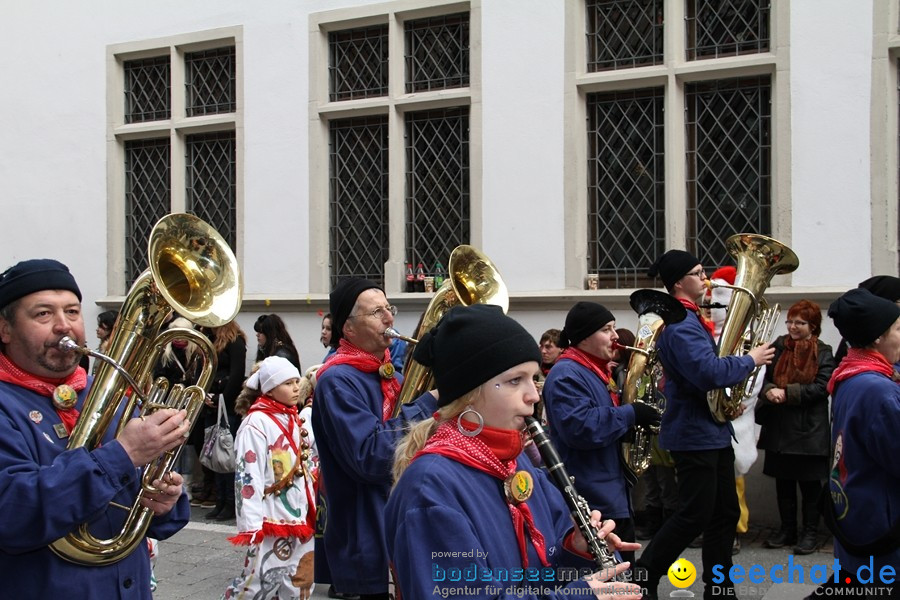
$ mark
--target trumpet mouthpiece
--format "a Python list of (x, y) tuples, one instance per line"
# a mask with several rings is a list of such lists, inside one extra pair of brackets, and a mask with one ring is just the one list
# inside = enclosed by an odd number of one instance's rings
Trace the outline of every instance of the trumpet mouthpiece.
[(56, 345), (61, 350), (66, 352), (70, 352), (74, 351), (79, 352), (82, 350), (81, 346), (76, 343), (73, 339), (68, 336), (63, 336)]

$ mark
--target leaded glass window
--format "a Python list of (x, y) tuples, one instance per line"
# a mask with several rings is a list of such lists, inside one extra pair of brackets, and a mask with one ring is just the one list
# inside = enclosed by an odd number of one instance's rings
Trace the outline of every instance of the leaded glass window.
[(131, 141), (125, 142), (125, 199), (126, 239), (126, 278), (128, 287), (147, 266), (147, 243), (151, 229), (159, 219), (170, 212), (170, 151), (168, 138)]
[(661, 64), (663, 60), (663, 0), (587, 0), (586, 5), (587, 27), (587, 72), (593, 72), (615, 69)]
[(687, 0), (686, 13), (686, 47), (688, 60), (765, 52), (769, 50), (770, 25), (769, 21), (771, 0)]
[(388, 30), (386, 25), (332, 32), (329, 35), (329, 67), (330, 101), (340, 101), (385, 96), (388, 91)]
[(186, 151), (186, 210), (204, 220), (217, 230), (235, 251), (236, 245), (236, 161), (235, 133), (230, 131), (187, 136)]
[(124, 69), (125, 123), (135, 123), (169, 119), (171, 115), (170, 94), (170, 60), (168, 55), (144, 59), (125, 61), (123, 65)]
[(701, 264), (713, 267), (732, 263), (731, 258), (725, 249), (724, 240), (733, 233), (744, 232), (768, 235), (771, 231), (771, 84), (768, 76), (686, 84), (687, 183), (688, 209), (688, 248), (700, 258)]
[(646, 275), (648, 268), (665, 249), (664, 100), (663, 88), (591, 94), (587, 97), (588, 123), (588, 273), (598, 273), (600, 286), (606, 288), (638, 287), (651, 284)]
[(236, 89), (235, 50), (234, 46), (220, 48), (185, 54), (185, 64), (186, 114), (190, 116), (234, 112), (236, 107)]
[(406, 261), (415, 264), (422, 262), (429, 270), (437, 261), (445, 265), (452, 250), (458, 245), (469, 243), (470, 197), (469, 171), (469, 107), (459, 107), (408, 114), (406, 118)]
[(388, 258), (388, 125), (386, 115), (332, 121), (330, 125), (330, 186), (330, 255), (332, 288), (343, 277), (354, 276), (367, 278), (380, 283), (384, 282), (384, 266)]
[(463, 13), (410, 21), (405, 24), (406, 58), (406, 93), (431, 90), (463, 87), (469, 85), (469, 13)]

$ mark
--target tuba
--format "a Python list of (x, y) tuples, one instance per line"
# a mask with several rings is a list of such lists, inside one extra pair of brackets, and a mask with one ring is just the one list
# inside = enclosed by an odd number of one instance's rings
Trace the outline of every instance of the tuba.
[[(447, 311), (456, 305), (489, 304), (500, 306), (504, 313), (508, 310), (509, 298), (507, 288), (494, 264), (480, 251), (469, 245), (460, 245), (453, 250), (449, 259), (447, 278), (437, 291), (427, 307), (413, 337), (404, 337), (391, 327), (385, 331), (385, 336), (399, 338), (413, 344), (437, 324)], [(431, 369), (425, 367), (413, 359), (409, 353), (404, 369), (404, 380), (396, 406), (394, 416), (398, 414), (402, 405), (411, 402), (433, 387), (434, 379)]]
[[(164, 216), (153, 228), (149, 240), (149, 268), (140, 275), (129, 290), (111, 335), (108, 356), (82, 347), (67, 337), (60, 340), (60, 348), (96, 357), (102, 361), (68, 442), (67, 449), (84, 447), (91, 450), (98, 446), (125, 400), (114, 434), (119, 434), (139, 404), (141, 417), (164, 408), (183, 409), (192, 428), (202, 408), (206, 389), (216, 370), (216, 352), (207, 337), (193, 329), (177, 328), (160, 331), (174, 310), (200, 326), (215, 327), (228, 323), (235, 317), (241, 305), (242, 287), (236, 259), (226, 241), (210, 226), (195, 216), (183, 213)], [(152, 517), (152, 511), (138, 504), (144, 493), (157, 491), (151, 483), (170, 471), (180, 451), (180, 446), (163, 454), (144, 467), (139, 494), (130, 508), (113, 503), (115, 507), (129, 511), (120, 533), (111, 539), (97, 539), (84, 524), (49, 546), (62, 559), (88, 566), (110, 565), (126, 557), (143, 542)], [(196, 344), (205, 361), (196, 385), (185, 387), (179, 384), (172, 386), (162, 377), (150, 383), (154, 367), (168, 343), (176, 339), (185, 339)]]
[[(680, 302), (669, 294), (650, 289), (636, 290), (630, 297), (630, 305), (639, 316), (635, 347), (629, 347), (617, 344), (620, 348), (633, 351), (628, 364), (626, 379), (621, 395), (622, 403), (644, 402), (656, 409), (662, 415), (665, 411), (665, 397), (658, 391), (656, 371), (658, 364), (656, 349), (656, 342), (665, 325), (679, 322), (686, 317), (686, 309)], [(635, 476), (640, 476), (650, 465), (652, 436), (658, 434), (658, 427), (635, 427), (633, 438), (622, 442), (622, 453), (625, 464)]]
[[(771, 238), (759, 234), (739, 233), (726, 239), (726, 248), (737, 261), (735, 285), (708, 283), (712, 287), (724, 287), (736, 290), (729, 303), (718, 343), (717, 352), (718, 357), (742, 356), (756, 347), (768, 343), (780, 314), (780, 305), (770, 307), (762, 295), (775, 275), (793, 272), (799, 265), (799, 259), (789, 247)], [(716, 421), (723, 423), (738, 416), (742, 402), (753, 388), (760, 369), (756, 367), (748, 378), (734, 387), (711, 390), (706, 394), (711, 413)]]

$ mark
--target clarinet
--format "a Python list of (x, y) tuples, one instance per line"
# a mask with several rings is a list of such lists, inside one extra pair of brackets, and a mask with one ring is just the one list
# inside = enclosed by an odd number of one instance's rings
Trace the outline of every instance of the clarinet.
[[(545, 431), (537, 419), (525, 416), (526, 428), (537, 448), (554, 483), (560, 490), (570, 510), (571, 515), (575, 523), (585, 540), (597, 566), (602, 571), (612, 572), (619, 562), (604, 539), (598, 537), (598, 531), (590, 524), (590, 509), (585, 499), (576, 492), (573, 483), (573, 479), (569, 476), (561, 459)], [(622, 573), (611, 579), (611, 581), (626, 581)]]

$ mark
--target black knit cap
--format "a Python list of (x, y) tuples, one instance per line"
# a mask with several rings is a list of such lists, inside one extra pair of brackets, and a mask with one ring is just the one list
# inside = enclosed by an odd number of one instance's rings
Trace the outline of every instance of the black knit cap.
[(896, 303), (873, 294), (865, 288), (856, 288), (845, 293), (832, 303), (828, 310), (828, 314), (843, 337), (852, 347), (859, 348), (867, 347), (888, 330), (900, 316), (900, 307)]
[(20, 262), (6, 270), (0, 277), (0, 309), (21, 298), (35, 292), (47, 290), (67, 290), (73, 292), (81, 302), (82, 294), (73, 276), (65, 265), (53, 259), (33, 259)]
[(343, 334), (343, 327), (361, 293), (369, 289), (378, 289), (383, 291), (380, 285), (370, 280), (361, 278), (347, 278), (340, 281), (336, 287), (330, 294), (330, 311), (332, 315), (332, 331), (331, 346), (337, 347)]
[(879, 275), (870, 278), (860, 283), (858, 287), (866, 289), (875, 295), (893, 302), (896, 302), (900, 297), (900, 278), (888, 275)]
[(682, 278), (701, 262), (701, 261), (690, 253), (682, 250), (669, 250), (659, 257), (656, 262), (652, 265), (648, 271), (648, 275), (652, 277), (660, 277), (667, 289), (671, 288)]
[(439, 322), (421, 338), (414, 351), (413, 358), (422, 365), (432, 369), (439, 394), (438, 406), (445, 406), (495, 376), (515, 366), (528, 361), (540, 362), (540, 353), (536, 341), (519, 323), (504, 314), (500, 306), (476, 304), (471, 306), (457, 306), (448, 311)]
[(564, 328), (560, 333), (560, 347), (565, 348), (576, 345), (615, 319), (612, 313), (600, 303), (580, 301), (571, 308), (567, 315)]

